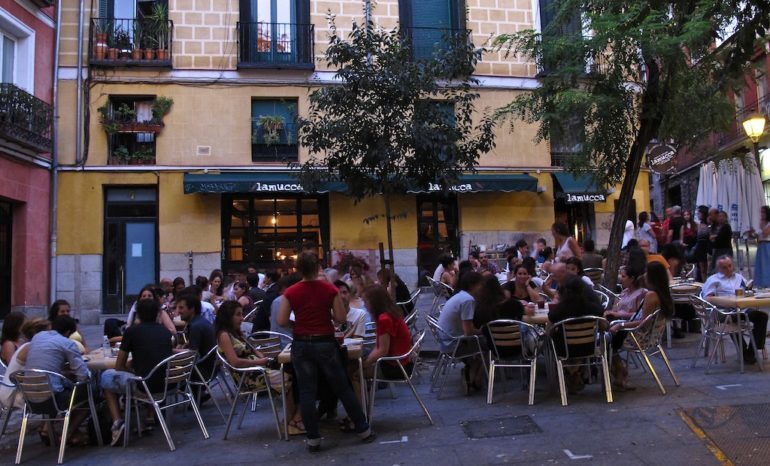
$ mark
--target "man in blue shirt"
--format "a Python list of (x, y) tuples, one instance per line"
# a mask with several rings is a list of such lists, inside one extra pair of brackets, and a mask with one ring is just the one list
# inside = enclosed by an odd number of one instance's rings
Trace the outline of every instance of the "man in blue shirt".
[[(178, 314), (187, 324), (185, 331), (185, 335), (188, 343), (178, 348), (178, 350), (188, 350), (197, 351), (199, 360), (205, 357), (212, 348), (216, 345), (216, 341), (214, 329), (211, 323), (201, 315), (201, 303), (197, 295), (182, 293), (176, 301)], [(198, 368), (204, 378), (208, 378), (212, 372), (215, 359), (216, 358), (212, 357), (202, 363), (198, 364)], [(198, 379), (197, 375), (194, 371), (192, 379)]]
[[(70, 376), (79, 381), (90, 379), (90, 373), (74, 341), (69, 339), (70, 335), (76, 331), (77, 325), (74, 319), (68, 316), (60, 316), (55, 318), (52, 324), (52, 330), (40, 332), (34, 336), (30, 343), (26, 364), (26, 370), (34, 369), (50, 371)], [(74, 385), (57, 377), (51, 377), (50, 382), (59, 408), (63, 409), (68, 406)], [(88, 410), (79, 410), (71, 413), (69, 441), (80, 444), (80, 439), (76, 440), (79, 426), (88, 415)], [(53, 416), (57, 415), (51, 400), (45, 402), (32, 404), (35, 413), (45, 412)], [(85, 386), (80, 386), (77, 391), (74, 403), (78, 403), (87, 399), (87, 391)], [(67, 374), (64, 374), (66, 364), (68, 364)]]

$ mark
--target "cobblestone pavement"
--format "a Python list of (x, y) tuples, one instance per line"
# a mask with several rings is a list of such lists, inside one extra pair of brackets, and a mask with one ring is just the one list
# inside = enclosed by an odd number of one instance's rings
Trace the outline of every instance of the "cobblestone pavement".
[[(740, 375), (733, 350), (728, 347), (726, 364), (719, 364), (706, 376), (702, 360), (695, 369), (689, 367), (699, 336), (693, 334), (682, 340), (676, 340), (669, 354), (682, 385), (675, 388), (660, 359), (653, 360), (669, 393), (662, 397), (650, 375), (632, 367), (630, 378), (637, 390), (615, 394), (615, 402), (607, 405), (599, 384), (588, 385), (580, 394), (569, 396), (569, 406), (561, 407), (557, 393), (549, 390), (544, 371), (540, 371), (534, 407), (527, 406), (527, 392), (521, 389), (517, 371), (511, 380), (496, 385), (495, 404), (486, 405), (485, 394), (461, 395), (458, 369), (451, 370), (442, 400), (429, 390), (428, 381), (433, 361), (427, 359), (417, 387), (436, 423), (431, 427), (406, 387), (396, 386), (394, 400), (387, 389), (378, 391), (373, 425), (379, 436), (373, 444), (361, 445), (354, 436), (341, 433), (334, 423), (322, 424), (324, 451), (313, 456), (305, 450), (302, 437), (293, 437), (289, 442), (277, 440), (268, 402), (262, 399), (254, 413), (246, 413), (242, 429), (233, 429), (228, 440), (223, 440), (224, 423), (211, 402), (204, 406), (203, 416), (212, 438), (204, 440), (191, 413), (175, 413), (170, 429), (178, 450), (170, 453), (159, 429), (149, 437), (133, 438), (128, 448), (70, 448), (65, 457), (67, 464), (127, 465), (171, 462), (188, 465), (227, 464), (356, 464), (379, 465), (412, 464), (473, 465), (515, 463), (538, 464), (683, 464), (766, 464), (768, 427), (767, 418), (770, 375), (751, 365)], [(43, 448), (33, 431), (27, 438), (23, 464), (54, 464), (56, 456), (52, 448)], [(0, 465), (13, 463), (19, 426), (18, 416), (11, 420), (10, 432), (0, 440)], [(96, 326), (81, 329), (92, 346), (98, 344), (100, 329)], [(431, 301), (423, 297), (419, 308), (426, 309)]]

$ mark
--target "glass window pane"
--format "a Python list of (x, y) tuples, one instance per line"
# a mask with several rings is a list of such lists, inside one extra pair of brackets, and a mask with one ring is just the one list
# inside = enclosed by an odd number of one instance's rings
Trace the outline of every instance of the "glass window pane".
[(2, 51), (2, 83), (14, 83), (15, 51), (15, 41), (6, 36), (3, 36)]

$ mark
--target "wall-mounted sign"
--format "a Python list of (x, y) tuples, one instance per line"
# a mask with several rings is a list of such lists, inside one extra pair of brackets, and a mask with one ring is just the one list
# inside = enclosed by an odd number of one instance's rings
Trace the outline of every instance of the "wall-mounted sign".
[(658, 174), (665, 174), (674, 172), (676, 169), (676, 160), (677, 148), (671, 144), (657, 143), (649, 145), (647, 152), (647, 163), (650, 170)]
[(598, 193), (590, 194), (575, 194), (565, 193), (566, 197), (566, 202), (569, 203), (597, 202), (606, 202), (607, 199), (605, 194)]

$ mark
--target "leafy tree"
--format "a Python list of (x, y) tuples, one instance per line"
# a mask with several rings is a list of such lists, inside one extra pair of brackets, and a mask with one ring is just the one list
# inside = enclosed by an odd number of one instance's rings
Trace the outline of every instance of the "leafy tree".
[(473, 47), (466, 34), (447, 34), (431, 60), (414, 60), (410, 44), (398, 30), (382, 30), (369, 21), (362, 25), (355, 24), (346, 39), (341, 38), (332, 22), (330, 42), (325, 52), (325, 59), (329, 67), (335, 69), (339, 84), (319, 88), (311, 93), (308, 117), (300, 120), (298, 141), (309, 149), (310, 157), (301, 165), (300, 180), (307, 189), (316, 190), (322, 183), (345, 182), (349, 195), (358, 201), (366, 197), (382, 195), (384, 199), (389, 259), (393, 262), (391, 196), (417, 189), (423, 190), (433, 183), (445, 190), (463, 171), (473, 171), (480, 155), (494, 148), (494, 116), (490, 113), (479, 116), (475, 111), (475, 102), (479, 96), (473, 89), (474, 79), (470, 76), (482, 52)]
[[(574, 173), (592, 174), (599, 185), (613, 185), (622, 181), (619, 203), (612, 225), (605, 282), (614, 285), (619, 263), (619, 252), (625, 223), (646, 149), (654, 141), (672, 141), (681, 147), (694, 145), (710, 131), (725, 128), (732, 117), (732, 110), (725, 93), (743, 74), (760, 37), (765, 37), (770, 23), (770, 2), (766, 0), (554, 0), (546, 13), (553, 18), (540, 33), (530, 30), (496, 37), (495, 44), (506, 51), (535, 61), (541, 66), (540, 87), (530, 93), (520, 95), (501, 110), (501, 114), (515, 120), (539, 124), (538, 141), (565, 133), (576, 119), (582, 122), (581, 148), (567, 168)], [(715, 42), (730, 30), (736, 31), (729, 42), (715, 51)]]

